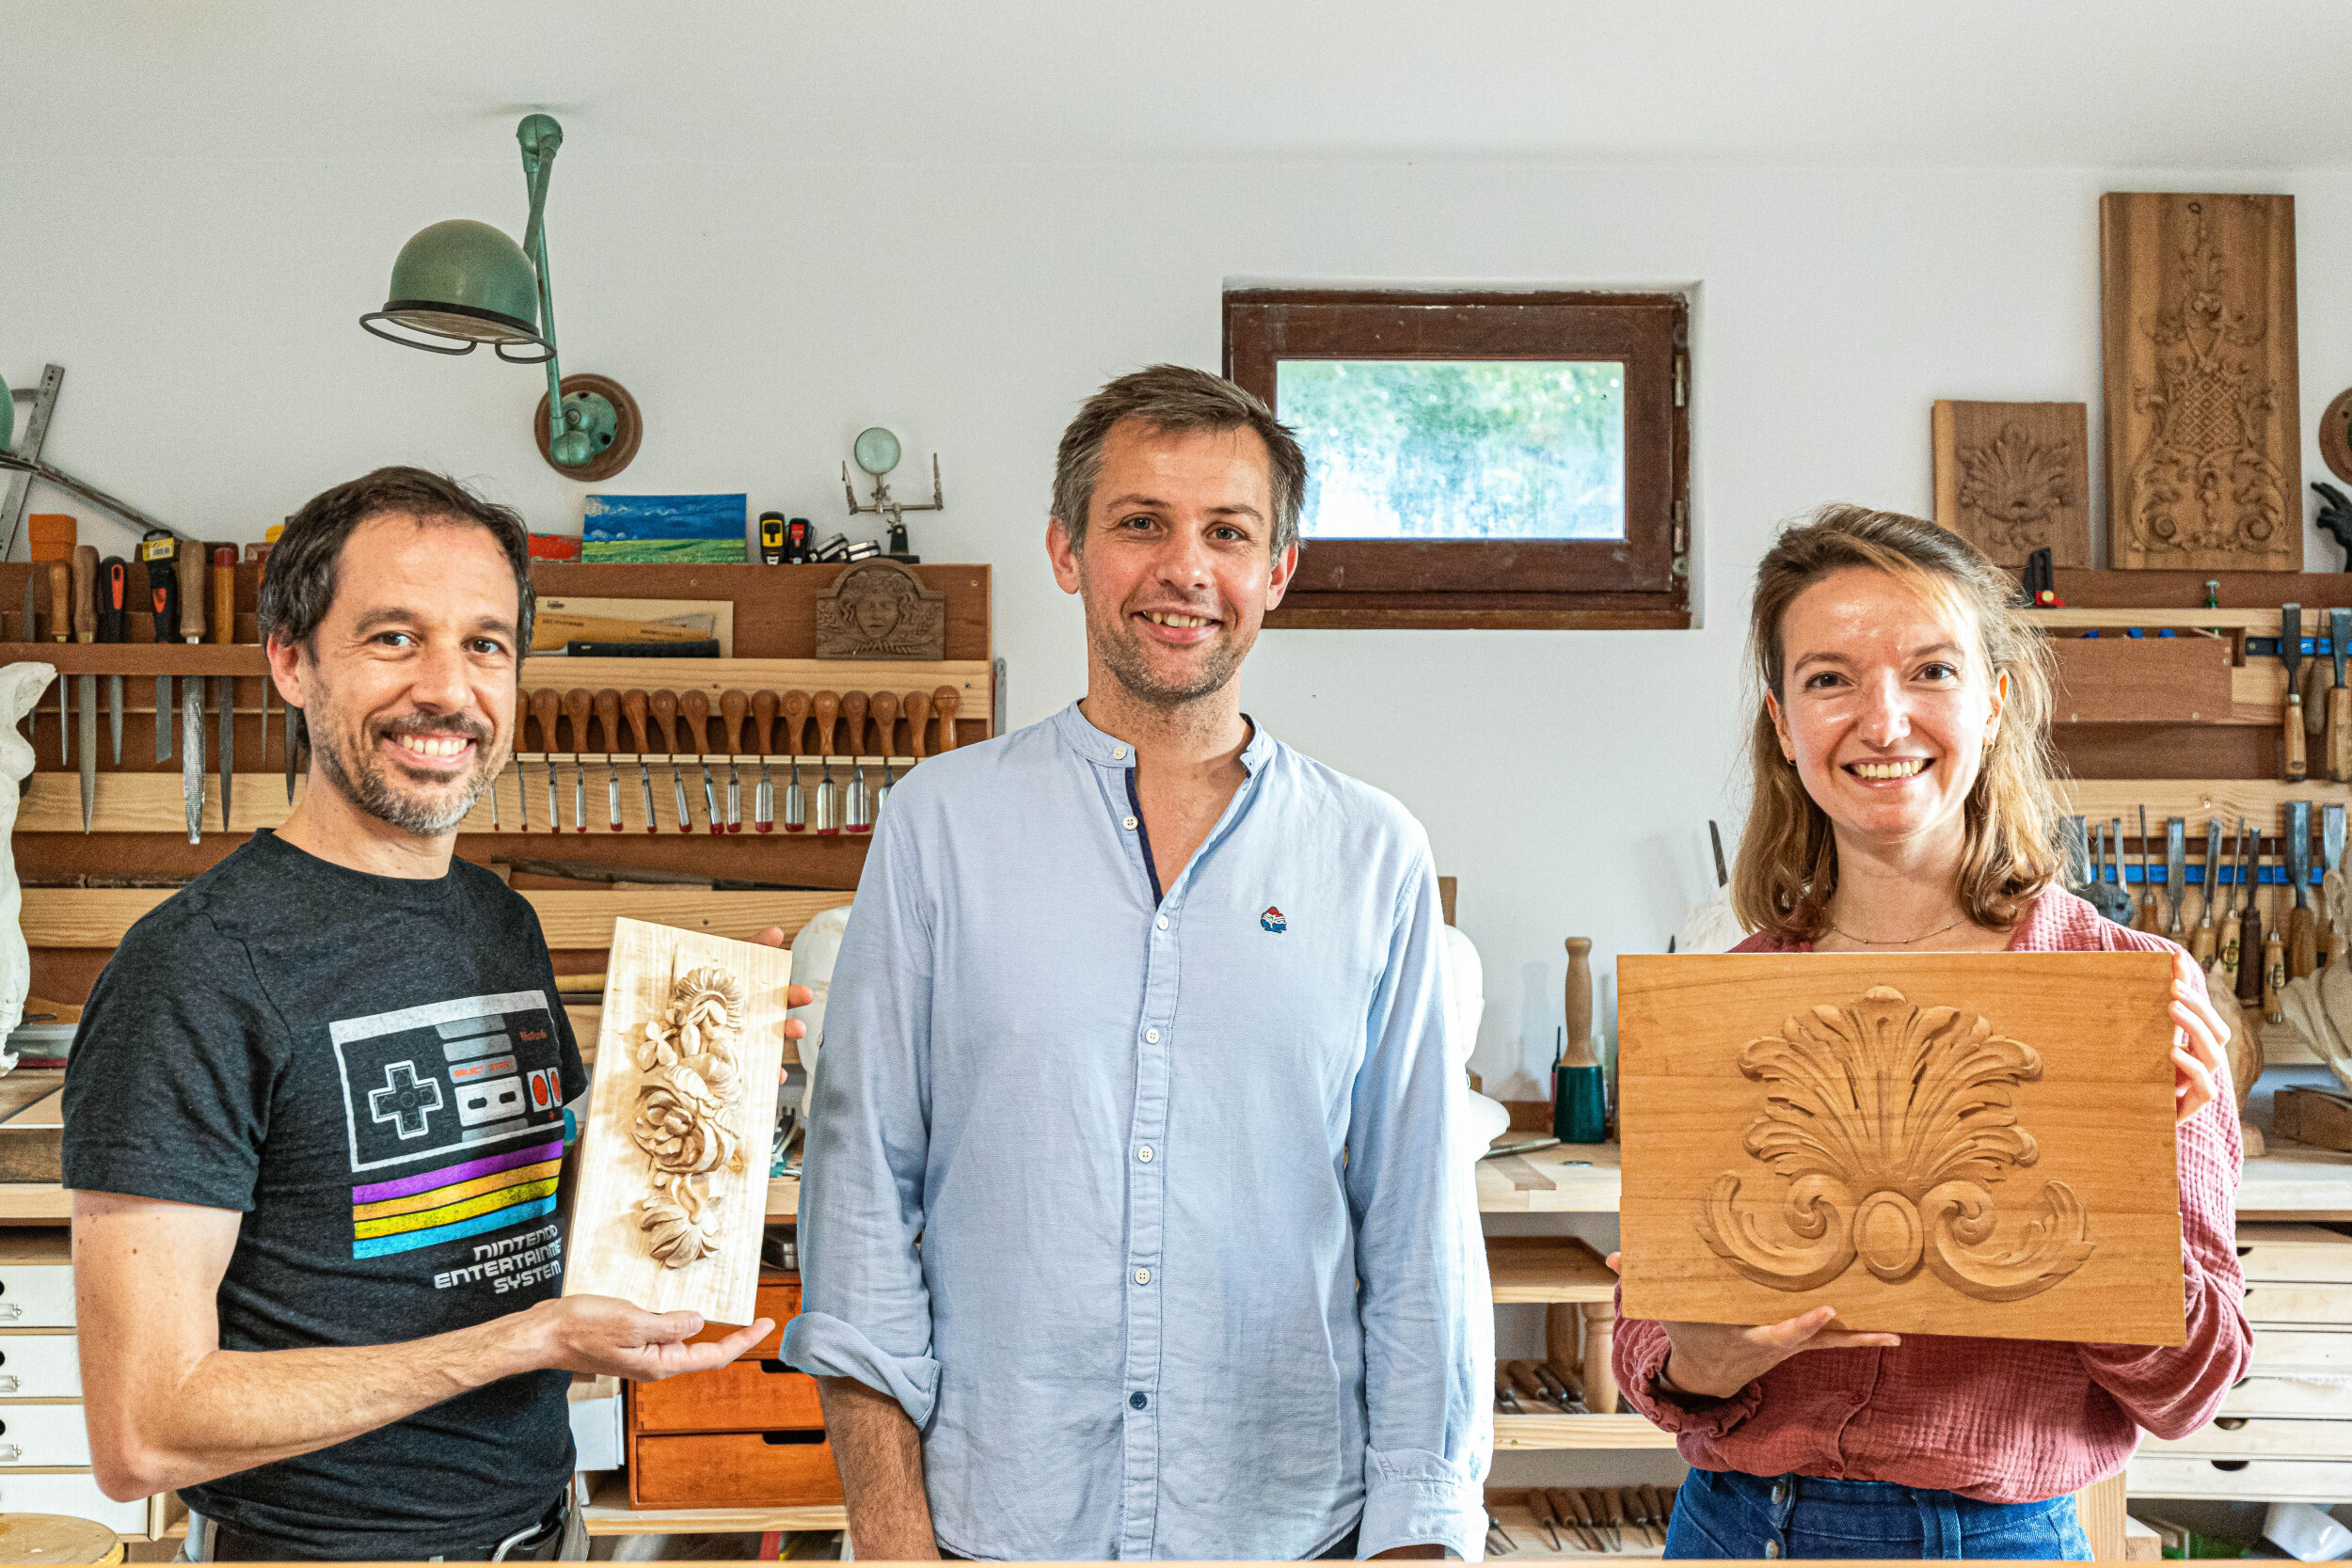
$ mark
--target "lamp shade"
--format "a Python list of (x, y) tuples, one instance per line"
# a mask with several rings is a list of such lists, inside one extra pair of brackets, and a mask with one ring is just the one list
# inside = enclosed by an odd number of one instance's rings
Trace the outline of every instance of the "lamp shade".
[(6, 452), (12, 448), (13, 421), (13, 395), (4, 379), (0, 379), (0, 452)]
[[(402, 247), (393, 266), (389, 298), (383, 309), (361, 318), (363, 326), (389, 340), (446, 353), (466, 353), (482, 341), (501, 346), (501, 356), (529, 358), (506, 354), (506, 345), (528, 345), (551, 354), (538, 328), (538, 279), (523, 249), (498, 228), (473, 220), (456, 219), (435, 224), (420, 231)], [(383, 330), (379, 321), (465, 346), (443, 347)]]

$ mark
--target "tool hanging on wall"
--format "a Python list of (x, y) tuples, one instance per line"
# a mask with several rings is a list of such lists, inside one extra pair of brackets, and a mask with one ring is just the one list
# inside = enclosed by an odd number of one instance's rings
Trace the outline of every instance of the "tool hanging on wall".
[(778, 699), (773, 691), (763, 689), (752, 695), (753, 740), (759, 758), (759, 772), (755, 793), (754, 829), (756, 833), (770, 833), (774, 828), (774, 797), (770, 769), (771, 733), (778, 716)]
[(2277, 650), (2287, 673), (2281, 732), (2283, 771), (2287, 783), (2301, 783), (2307, 777), (2305, 727), (2301, 690), (2297, 677), (2301, 654), (2300, 604), (2285, 604), (2280, 607), (2280, 632)]
[(2238, 933), (2237, 996), (2243, 1007), (2259, 1012), (2263, 1002), (2264, 923), (2258, 896), (2262, 834), (2249, 832), (2242, 822), (2240, 844), (2245, 862), (2241, 877), (2243, 898)]
[(2153, 845), (2149, 833), (2146, 809), (2143, 805), (2138, 808), (2139, 845), (2142, 862), (2142, 886), (2133, 925), (2143, 932), (2160, 932), (2164, 926), (2159, 912), (2153, 867)]
[[(213, 553), (213, 594), (214, 642), (227, 645), (234, 641), (236, 550), (230, 546), (219, 546)], [(234, 771), (234, 676), (218, 676), (218, 766), (222, 802), (221, 811), (224, 832), (231, 827), (231, 789)]]
[(658, 833), (658, 819), (647, 758), (653, 750), (649, 727), (649, 698), (643, 689), (630, 689), (620, 695), (620, 706), (628, 721), (640, 770), (645, 832)]
[(840, 831), (834, 787), (830, 772), (840, 705), (839, 694), (830, 690), (819, 690), (815, 696), (813, 705), (817, 724), (820, 778), (816, 794), (814, 832), (818, 836), (837, 835)]
[(960, 712), (961, 693), (955, 687), (943, 685), (933, 691), (931, 705), (939, 721), (940, 735), (937, 752), (943, 754), (955, 749), (958, 743), (955, 727)]
[(709, 747), (707, 727), (710, 706), (707, 695), (700, 689), (690, 689), (680, 694), (679, 705), (689, 749), (700, 771), (707, 831), (714, 835), (723, 832), (723, 821), (709, 765)]
[[(203, 723), (205, 715), (205, 679), (199, 676), (183, 676), (181, 681), (182, 752), (183, 800), (190, 844), (199, 843), (205, 796)], [(205, 641), (206, 564), (201, 546), (190, 540), (180, 546), (174, 558), (178, 590), (179, 626), (183, 643), (196, 645)]]
[(726, 832), (739, 834), (741, 830), (741, 786), (739, 758), (743, 752), (742, 729), (748, 714), (749, 702), (745, 694), (739, 689), (729, 689), (722, 693), (720, 706), (722, 731), (728, 760), (728, 775), (726, 803)]
[(561, 696), (551, 689), (539, 689), (532, 692), (529, 701), (530, 716), (539, 730), (541, 750), (536, 758), (545, 766), (548, 829), (549, 832), (560, 832), (562, 826), (559, 791), (554, 758), (561, 751), (558, 731), (561, 709)]
[[(79, 787), (84, 834), (91, 832), (94, 806), (97, 751), (97, 676), (86, 673), (75, 676), (76, 697), (79, 706)], [(95, 597), (100, 559), (95, 546), (77, 544), (71, 557), (72, 623), (76, 642), (94, 643), (99, 634)]]
[(2177, 942), (2184, 940), (2183, 907), (2186, 890), (2185, 863), (2185, 819), (2181, 817), (2169, 817), (2166, 828), (2167, 862), (2167, 895), (2169, 905), (2168, 936)]
[(2289, 802), (2287, 860), (2294, 885), (2294, 906), (2288, 915), (2285, 943), (2288, 979), (2308, 977), (2316, 966), (2317, 942), (2316, 925), (2307, 899), (2312, 836), (2312, 805), (2307, 800)]
[[(53, 560), (46, 562), (45, 573), (49, 594), (49, 625), (53, 641), (62, 643), (71, 641), (72, 619), (72, 571), (70, 560)], [(57, 680), (58, 711), (60, 725), (60, 767), (70, 767), (72, 762), (71, 679), (61, 673)]]
[(2239, 915), (2246, 896), (2246, 887), (2243, 875), (2235, 863), (2241, 859), (2249, 829), (2246, 818), (2241, 816), (2233, 847), (2232, 890), (2231, 901), (2217, 927), (2217, 967), (2223, 982), (2235, 995), (2238, 986), (2242, 949)]
[(2325, 894), (2325, 873), (2330, 871), (2343, 874), (2346, 827), (2344, 804), (2333, 803), (2323, 807), (2321, 831), (2324, 861), (2319, 925), (2319, 943), (2321, 961), (2324, 965), (2332, 965), (2341, 960), (2344, 934), (2334, 924)]
[(576, 832), (584, 833), (588, 831), (585, 816), (585, 758), (590, 750), (589, 721), (593, 711), (594, 694), (586, 689), (575, 688), (566, 689), (563, 701), (564, 716), (569, 722), (572, 741), (571, 757), (574, 767), (573, 825)]
[(2352, 782), (2352, 689), (2346, 687), (2347, 644), (2352, 642), (2352, 609), (2331, 609), (2328, 613), (2330, 657), (2333, 668), (2333, 683), (2327, 694), (2324, 752), (2328, 779), (2340, 783)]
[(674, 795), (679, 832), (688, 833), (693, 830), (687, 792), (679, 769), (677, 729), (678, 701), (676, 694), (666, 689), (658, 689), (652, 695), (651, 705), (656, 725), (660, 729), (673, 775)]
[[(176, 539), (168, 533), (151, 531), (142, 540), (138, 553), (147, 582), (148, 605), (153, 618), (153, 640), (158, 644), (178, 641), (178, 582), (176, 571)], [(155, 733), (157, 764), (168, 761), (172, 752), (172, 677), (167, 673), (155, 676)], [(28, 638), (32, 635), (28, 618)]]
[[(121, 557), (107, 557), (101, 562), (96, 640), (102, 644), (121, 644), (127, 642), (127, 610), (131, 601), (129, 586), (129, 563)], [(119, 673), (107, 676), (107, 707), (112, 765), (119, 769), (121, 765), (124, 703), (124, 676)]]
[(880, 735), (884, 774), (872, 801), (871, 822), (877, 826), (887, 804), (893, 784), (893, 761), (895, 754), (896, 727), (899, 710), (899, 698), (896, 692), (885, 691), (873, 694), (872, 712)]
[(620, 784), (617, 756), (625, 752), (620, 727), (620, 694), (615, 689), (598, 689), (593, 700), (597, 723), (603, 734), (608, 772), (608, 799), (609, 831), (615, 832), (623, 831)]
[(843, 695), (843, 714), (848, 726), (848, 751), (851, 770), (847, 791), (844, 827), (849, 833), (863, 835), (870, 832), (872, 820), (871, 804), (863, 772), (864, 734), (868, 704), (867, 695), (861, 691), (850, 691)]
[(2219, 870), (2223, 825), (2219, 817), (2209, 817), (2201, 913), (2199, 923), (2189, 936), (2188, 946), (2201, 970), (2210, 967), (2216, 954), (2215, 906), (2220, 891)]
[(801, 832), (807, 827), (805, 799), (797, 768), (802, 744), (803, 727), (811, 706), (807, 694), (798, 690), (786, 692), (782, 705), (785, 718), (786, 740), (789, 770), (783, 813), (783, 825), (787, 832)]

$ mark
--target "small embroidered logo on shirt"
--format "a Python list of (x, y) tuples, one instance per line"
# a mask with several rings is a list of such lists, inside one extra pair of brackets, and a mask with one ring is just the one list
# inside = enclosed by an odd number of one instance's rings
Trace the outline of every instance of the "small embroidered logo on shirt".
[(1263, 928), (1269, 933), (1279, 934), (1286, 930), (1287, 924), (1286, 919), (1279, 909), (1270, 906), (1261, 916), (1260, 922)]

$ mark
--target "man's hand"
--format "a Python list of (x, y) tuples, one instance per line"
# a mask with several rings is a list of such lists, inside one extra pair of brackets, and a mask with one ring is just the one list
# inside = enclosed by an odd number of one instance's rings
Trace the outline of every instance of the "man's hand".
[[(1830, 1329), (1836, 1308), (1826, 1305), (1772, 1325), (1755, 1326), (1671, 1322), (1661, 1323), (1671, 1344), (1670, 1355), (1657, 1381), (1662, 1391), (1709, 1399), (1728, 1398), (1790, 1356), (1808, 1351), (1842, 1348), (1892, 1347), (1901, 1344), (1899, 1335)], [(1620, 1270), (1621, 1254), (1613, 1253), (1605, 1259), (1613, 1270)]]
[(530, 1365), (646, 1382), (721, 1367), (737, 1359), (773, 1329), (773, 1321), (762, 1318), (718, 1341), (686, 1343), (705, 1327), (703, 1316), (692, 1311), (649, 1312), (618, 1298), (584, 1295), (541, 1302), (501, 1322), (522, 1338), (522, 1352)]

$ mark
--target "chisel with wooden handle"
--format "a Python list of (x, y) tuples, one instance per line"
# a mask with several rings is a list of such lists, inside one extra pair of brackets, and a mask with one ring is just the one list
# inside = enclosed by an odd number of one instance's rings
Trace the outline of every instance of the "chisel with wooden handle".
[[(178, 587), (175, 562), (177, 544), (175, 536), (152, 530), (142, 541), (138, 550), (148, 587), (148, 605), (153, 619), (153, 642), (159, 645), (178, 641)], [(155, 721), (156, 761), (159, 765), (171, 757), (172, 677), (168, 673), (155, 676)], [(34, 635), (28, 623), (27, 640)]]
[(648, 725), (648, 696), (643, 689), (630, 689), (621, 694), (620, 705), (628, 724), (633, 747), (640, 768), (645, 832), (651, 833), (658, 832), (658, 818), (646, 756), (653, 751)]
[(2258, 832), (2249, 833), (2242, 826), (2241, 846), (2246, 859), (2240, 879), (2242, 904), (2238, 932), (2237, 998), (2247, 1011), (2261, 1011), (2264, 985), (2264, 923), (2258, 897), (2262, 835)]
[(739, 758), (742, 752), (742, 726), (748, 715), (749, 700), (741, 690), (730, 689), (721, 695), (722, 730), (728, 759), (726, 832), (739, 834), (741, 830), (741, 786)]
[(593, 709), (593, 693), (585, 689), (569, 689), (563, 694), (562, 706), (564, 714), (570, 723), (572, 746), (569, 752), (575, 765), (574, 826), (576, 832), (584, 833), (588, 831), (584, 816), (584, 756), (589, 749), (589, 723)]
[(2317, 945), (2316, 923), (2307, 898), (2310, 872), (2312, 805), (2307, 800), (2289, 802), (2287, 858), (2294, 885), (2294, 905), (2286, 923), (2285, 944), (2288, 979), (2308, 977), (2316, 966)]
[[(79, 768), (80, 801), (86, 836), (91, 830), (94, 809), (97, 742), (97, 687), (95, 674), (87, 673), (76, 676), (76, 697), (78, 702), (81, 754)], [(71, 559), (73, 632), (77, 643), (94, 643), (97, 639), (96, 584), (99, 558), (95, 546), (76, 545)]]
[[(97, 639), (100, 643), (119, 645), (127, 641), (127, 610), (131, 602), (128, 562), (119, 557), (109, 557), (101, 562), (97, 615)], [(108, 720), (113, 766), (120, 768), (124, 705), (124, 676), (119, 673), (108, 675)]]
[(840, 705), (838, 693), (821, 689), (814, 696), (813, 706), (817, 721), (820, 779), (816, 792), (814, 833), (820, 836), (837, 835), (840, 830), (834, 785), (830, 772)]
[(1605, 1530), (1610, 1549), (1613, 1553), (1622, 1553), (1624, 1549), (1623, 1530), (1625, 1522), (1624, 1514), (1613, 1491), (1609, 1489), (1591, 1489), (1589, 1494), (1595, 1513), (1597, 1524)]
[(1552, 1551), (1559, 1552), (1562, 1548), (1559, 1532), (1560, 1523), (1541, 1489), (1530, 1488), (1527, 1494), (1527, 1505), (1534, 1524), (1548, 1541)]
[(714, 782), (709, 768), (707, 723), (710, 706), (707, 694), (697, 689), (690, 689), (679, 695), (680, 715), (685, 727), (685, 736), (701, 774), (708, 832), (715, 835), (724, 832), (724, 818), (719, 804)]
[(939, 719), (941, 737), (937, 752), (944, 753), (956, 748), (957, 740), (955, 726), (959, 713), (961, 695), (957, 688), (941, 685), (932, 694), (932, 705)]
[(788, 778), (784, 802), (782, 825), (787, 832), (803, 832), (807, 826), (805, 799), (797, 768), (804, 724), (812, 705), (807, 693), (794, 689), (785, 693), (782, 704), (785, 725), (785, 746), (788, 759)]
[(2235, 993), (2241, 956), (2238, 917), (2245, 893), (2243, 878), (2234, 862), (2242, 851), (2248, 830), (2247, 819), (2241, 816), (2233, 851), (2231, 899), (2217, 927), (2217, 969), (2225, 986)]
[(866, 692), (851, 691), (843, 695), (842, 709), (849, 735), (847, 751), (850, 760), (850, 774), (845, 797), (844, 829), (848, 833), (862, 835), (869, 833), (872, 826), (872, 812), (868, 787), (863, 774), (862, 757), (865, 753), (864, 736), (869, 702)]
[(2133, 924), (2139, 930), (2154, 933), (2163, 929), (2153, 874), (2153, 841), (2149, 833), (2146, 809), (2143, 805), (2138, 808), (2138, 827), (2142, 863), (2141, 892)]
[(693, 828), (688, 796), (678, 766), (678, 738), (676, 728), (679, 707), (677, 694), (667, 689), (657, 689), (652, 693), (651, 705), (655, 721), (660, 731), (673, 773), (674, 794), (679, 833), (691, 833)]
[[(2324, 806), (2322, 816), (2323, 870), (2322, 888), (2326, 887), (2325, 873), (2331, 871), (2342, 877), (2344, 873), (2343, 863), (2345, 841), (2345, 806), (2339, 802)], [(2341, 960), (2344, 933), (2336, 927), (2323, 891), (2320, 914), (2320, 953), (2323, 965), (2331, 965)]]
[(2300, 604), (2285, 604), (2280, 609), (2281, 623), (2278, 655), (2285, 668), (2286, 679), (2281, 732), (2283, 773), (2287, 783), (2301, 783), (2307, 778), (2305, 720), (2298, 676), (2301, 650)]
[(872, 808), (873, 822), (878, 825), (890, 795), (894, 781), (894, 752), (897, 721), (899, 710), (899, 697), (894, 692), (884, 690), (874, 694), (872, 701), (872, 714), (880, 734), (884, 774), (874, 799)]
[(903, 710), (910, 731), (910, 754), (919, 761), (927, 756), (927, 732), (930, 717), (931, 696), (919, 690), (904, 694)]
[(2328, 613), (2329, 645), (2334, 679), (2326, 698), (2325, 753), (2328, 779), (2340, 783), (2352, 782), (2352, 689), (2346, 687), (2347, 642), (2352, 642), (2352, 609), (2331, 609)]
[[(182, 749), (183, 800), (191, 844), (199, 842), (205, 795), (203, 726), (205, 700), (203, 676), (183, 676), (181, 681)], [(206, 565), (202, 545), (189, 540), (181, 546), (175, 557), (180, 630), (183, 643), (194, 644), (203, 641), (206, 628)]]
[(764, 689), (753, 694), (751, 706), (754, 742), (759, 758), (759, 775), (755, 793), (754, 831), (759, 833), (771, 832), (774, 826), (774, 797), (770, 770), (771, 733), (778, 715), (778, 700), (774, 691)]
[(2167, 821), (2167, 896), (2169, 906), (2169, 922), (2166, 934), (2177, 943), (2184, 940), (2183, 908), (2186, 890), (2185, 868), (2185, 819), (2181, 817), (2169, 817)]
[[(222, 800), (221, 814), (225, 832), (231, 822), (231, 790), (234, 773), (234, 676), (218, 676), (218, 769)], [(227, 645), (234, 641), (236, 550), (224, 545), (213, 552), (214, 642)]]
[(532, 690), (529, 704), (532, 719), (539, 728), (543, 751), (541, 756), (546, 768), (548, 829), (549, 832), (560, 832), (562, 829), (557, 765), (553, 759), (561, 751), (559, 725), (562, 709), (562, 695), (551, 688)]
[(2199, 924), (2190, 934), (2188, 943), (2192, 956), (2201, 971), (2211, 965), (2216, 951), (2215, 905), (2219, 894), (2219, 865), (2223, 828), (2220, 818), (2209, 817), (2206, 862), (2203, 876), (2203, 893)]
[[(49, 594), (50, 614), (49, 623), (53, 641), (63, 643), (71, 641), (72, 619), (71, 565), (67, 560), (54, 560), (47, 562), (45, 574)], [(70, 766), (72, 762), (71, 678), (61, 673), (56, 680), (60, 728), (60, 766)]]
[(609, 831), (619, 833), (624, 828), (620, 804), (621, 789), (617, 769), (617, 757), (625, 749), (620, 725), (620, 693), (614, 689), (600, 689), (595, 693), (594, 704), (596, 718), (605, 740), (608, 773), (608, 799)]

